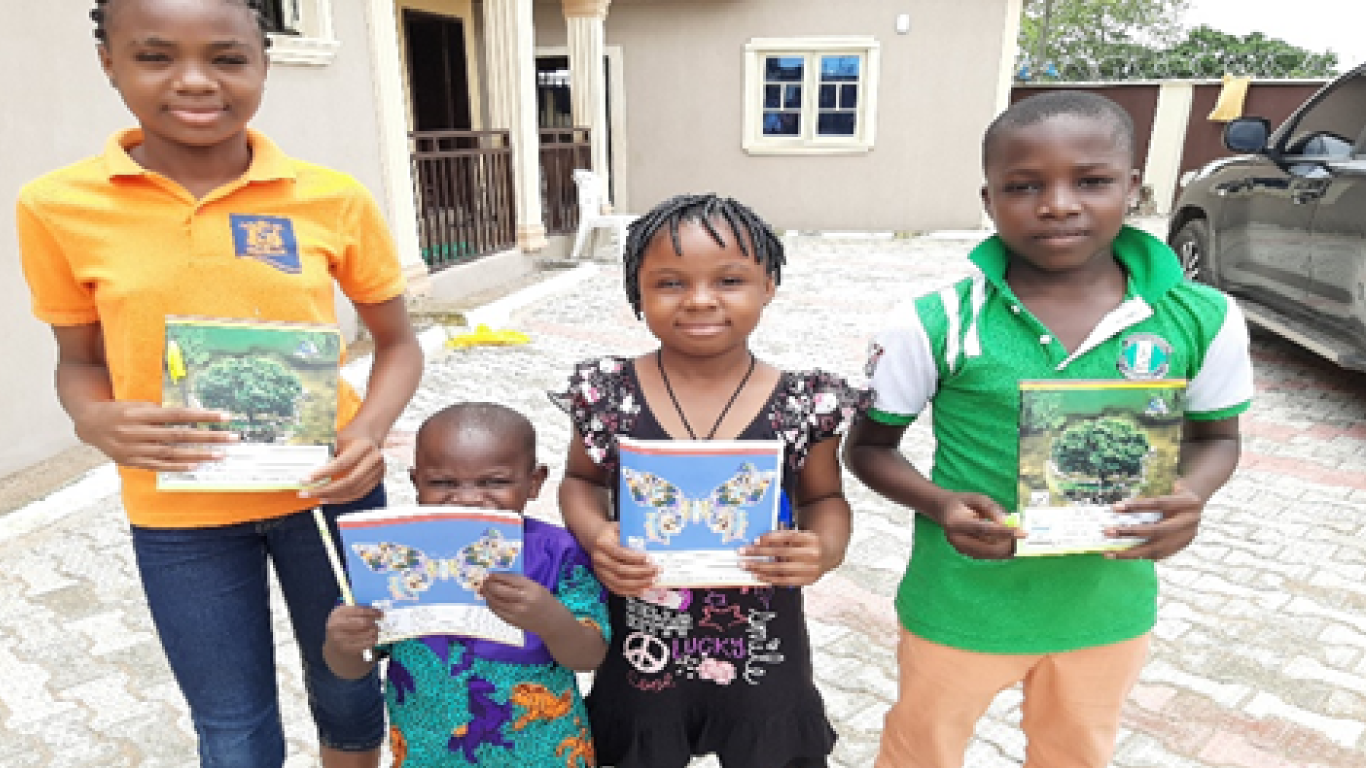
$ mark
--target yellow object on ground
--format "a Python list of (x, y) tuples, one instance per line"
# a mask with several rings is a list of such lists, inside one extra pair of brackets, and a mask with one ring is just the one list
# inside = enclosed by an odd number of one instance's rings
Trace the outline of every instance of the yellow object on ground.
[(473, 332), (455, 335), (446, 341), (446, 347), (453, 349), (458, 349), (480, 345), (501, 346), (522, 345), (530, 342), (530, 337), (524, 333), (512, 330), (491, 330), (487, 325), (479, 324)]

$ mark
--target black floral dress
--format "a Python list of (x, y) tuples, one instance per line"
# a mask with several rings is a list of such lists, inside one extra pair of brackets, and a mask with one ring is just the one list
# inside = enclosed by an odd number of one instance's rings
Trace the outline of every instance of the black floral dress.
[[(800, 589), (761, 587), (724, 589), (657, 589), (639, 599), (608, 595), (612, 645), (596, 676), (587, 701), (600, 765), (622, 768), (683, 768), (694, 755), (717, 754), (725, 768), (776, 768), (823, 765), (836, 739), (814, 681)], [(843, 433), (872, 400), (870, 394), (825, 371), (783, 372), (770, 398), (738, 439), (784, 441), (784, 489), (792, 498), (797, 476), (812, 445)], [(617, 479), (617, 438), (670, 439), (645, 402), (631, 361), (611, 356), (578, 364), (565, 391), (550, 395), (571, 416), (590, 458)]]

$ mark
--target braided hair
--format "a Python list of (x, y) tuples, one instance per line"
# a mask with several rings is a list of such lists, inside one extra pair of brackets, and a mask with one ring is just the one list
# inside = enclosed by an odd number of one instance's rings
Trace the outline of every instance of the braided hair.
[[(95, 5), (89, 14), (95, 25), (93, 34), (100, 44), (107, 45), (109, 41), (107, 31), (108, 22), (112, 14), (112, 10), (116, 5), (116, 0), (95, 0)], [(271, 42), (267, 32), (271, 31), (269, 24), (259, 5), (259, 0), (222, 0), (222, 1), (241, 6), (251, 11), (260, 30), (264, 47), (269, 49)]]
[(680, 225), (687, 220), (699, 223), (719, 246), (726, 247), (725, 238), (717, 227), (717, 222), (723, 222), (729, 227), (742, 254), (755, 260), (778, 285), (781, 279), (781, 269), (785, 261), (784, 246), (771, 227), (748, 207), (738, 201), (708, 193), (701, 195), (679, 195), (663, 202), (630, 224), (624, 248), (624, 285), (628, 300), (638, 319), (642, 316), (639, 272), (648, 246), (662, 232), (667, 231), (676, 254), (683, 256), (679, 235)]

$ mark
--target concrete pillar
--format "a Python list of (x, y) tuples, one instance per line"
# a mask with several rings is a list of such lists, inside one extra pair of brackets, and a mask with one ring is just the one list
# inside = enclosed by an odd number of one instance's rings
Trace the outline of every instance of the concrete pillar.
[(516, 229), (518, 248), (528, 252), (541, 250), (547, 245), (541, 200), (541, 172), (539, 158), (540, 139), (536, 103), (536, 86), (532, 0), (488, 0), (484, 3), (487, 56), (485, 68), (488, 78), (490, 129), (509, 129), (511, 141), (517, 221)]
[(417, 228), (418, 218), (407, 128), (406, 98), (402, 76), (404, 69), (398, 43), (399, 33), (393, 0), (366, 0), (365, 9), (370, 45), (381, 150), (383, 180), (382, 201), (389, 217), (389, 224), (412, 292), (424, 293), (429, 270), (422, 257)]
[(601, 179), (604, 192), (610, 188), (608, 177), (608, 122), (604, 57), (605, 20), (611, 0), (563, 0), (563, 10), (567, 24), (571, 82), (570, 83), (573, 125), (589, 128), (591, 145), (591, 168)]
[(1148, 155), (1143, 173), (1143, 183), (1151, 187), (1157, 215), (1169, 215), (1177, 193), (1187, 129), (1193, 102), (1193, 83), (1179, 81), (1163, 81), (1160, 86), (1153, 123)]
[[(1010, 99), (1014, 83), (1016, 55), (1018, 47), (1018, 36), (1023, 10), (1024, 0), (1006, 0), (1000, 40), (999, 57), (997, 64), (996, 88), (992, 118), (998, 115), (1010, 106)], [(995, 227), (989, 215), (983, 210), (978, 225), (986, 230)], [(915, 24), (914, 15), (911, 20), (913, 29)]]

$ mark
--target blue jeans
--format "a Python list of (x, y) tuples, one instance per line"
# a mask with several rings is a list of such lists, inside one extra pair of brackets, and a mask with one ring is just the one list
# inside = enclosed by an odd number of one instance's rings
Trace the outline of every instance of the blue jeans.
[[(199, 740), (200, 764), (205, 768), (269, 768), (282, 766), (286, 753), (278, 699), (266, 561), (271, 560), (288, 607), (296, 641), (302, 653), (305, 688), (321, 745), (342, 750), (361, 751), (378, 748), (384, 736), (384, 705), (377, 674), (352, 682), (333, 676), (322, 657), (326, 620), (339, 599), (339, 589), (310, 509), (280, 518), (218, 527), (175, 529), (132, 527), (133, 545), (148, 604), (167, 659), (188, 705)], [(366, 496), (348, 504), (324, 507), (335, 541), (340, 541), (334, 519), (341, 513), (385, 506), (386, 498), (382, 483)]]

